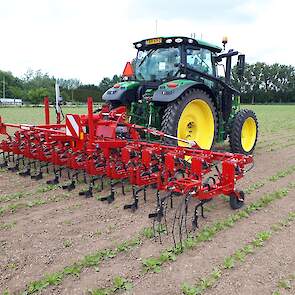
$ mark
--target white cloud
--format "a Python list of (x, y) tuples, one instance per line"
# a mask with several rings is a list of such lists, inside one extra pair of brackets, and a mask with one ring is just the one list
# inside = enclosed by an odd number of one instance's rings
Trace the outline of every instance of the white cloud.
[[(293, 31), (295, 23), (293, 15), (295, 5), (292, 0), (251, 1), (243, 2), (237, 1), (229, 11), (228, 0), (225, 12), (221, 10), (220, 0), (217, 11), (212, 10), (212, 17), (204, 18), (193, 17), (191, 12), (186, 14), (183, 8), (179, 14), (175, 13), (170, 17), (161, 18), (161, 11), (157, 11), (157, 7), (151, 7), (148, 12), (140, 9), (141, 1), (137, 1), (138, 16), (134, 18), (134, 11), (130, 12), (135, 0), (119, 1), (112, 0), (106, 1), (84, 0), (29, 0), (25, 1), (9, 0), (0, 0), (0, 19), (1, 35), (0, 58), (0, 69), (12, 71), (15, 75), (22, 75), (28, 68), (39, 69), (57, 77), (75, 77), (86, 83), (99, 83), (100, 78), (122, 72), (126, 61), (131, 60), (135, 53), (132, 43), (155, 35), (155, 20), (158, 19), (158, 35), (189, 35), (194, 31), (199, 38), (202, 33), (203, 39), (219, 44), (223, 35), (227, 34), (229, 38), (229, 47), (233, 47), (246, 53), (248, 62), (265, 61), (269, 63), (277, 62), (291, 64), (295, 64), (294, 55), (295, 40)], [(168, 5), (177, 11), (178, 1), (170, 0)]]

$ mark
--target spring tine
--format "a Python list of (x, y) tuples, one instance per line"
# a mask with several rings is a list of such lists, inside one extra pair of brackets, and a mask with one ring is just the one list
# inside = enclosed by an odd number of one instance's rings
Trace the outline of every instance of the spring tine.
[(122, 180), (121, 183), (122, 194), (125, 195), (126, 195), (125, 192), (124, 184), (124, 180)]
[(104, 181), (103, 180), (104, 176), (101, 176), (100, 180), (101, 178), (101, 192), (104, 188)]
[(143, 189), (144, 195), (144, 201), (146, 204), (146, 186), (144, 186), (144, 191)]
[[(180, 216), (178, 224), (179, 228), (179, 240), (181, 248), (182, 250), (182, 233), (183, 221), (184, 217), (183, 210), (183, 204), (186, 203), (182, 201), (181, 204)], [(184, 200), (185, 202), (185, 199)]]
[[(176, 242), (175, 233), (176, 220), (179, 220), (180, 218), (180, 217), (179, 215), (178, 217), (178, 212), (179, 212), (181, 208), (182, 202), (181, 202), (179, 206), (177, 208), (175, 212), (174, 219), (173, 218), (172, 232), (173, 240), (175, 248), (177, 246)], [(180, 216), (180, 212), (179, 214)]]

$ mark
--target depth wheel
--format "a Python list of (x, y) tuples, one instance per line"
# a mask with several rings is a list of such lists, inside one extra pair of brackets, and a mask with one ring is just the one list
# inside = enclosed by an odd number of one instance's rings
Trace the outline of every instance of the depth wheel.
[[(210, 150), (214, 142), (217, 132), (217, 119), (216, 110), (212, 100), (206, 92), (198, 89), (191, 89), (187, 91), (178, 99), (169, 104), (165, 110), (162, 123), (162, 131), (167, 134), (180, 138), (194, 141), (203, 149)], [(186, 143), (172, 139), (166, 139), (166, 143), (172, 145), (187, 146)]]
[(258, 131), (258, 122), (255, 113), (251, 110), (244, 109), (238, 112), (235, 117), (233, 123), (231, 132), (229, 138), (231, 149), (232, 152), (236, 153), (247, 154), (245, 155), (251, 154), (254, 150), (257, 141)]
[(244, 204), (245, 195), (243, 191), (239, 191), (239, 192), (231, 194), (230, 197), (230, 205), (233, 210), (240, 209)]

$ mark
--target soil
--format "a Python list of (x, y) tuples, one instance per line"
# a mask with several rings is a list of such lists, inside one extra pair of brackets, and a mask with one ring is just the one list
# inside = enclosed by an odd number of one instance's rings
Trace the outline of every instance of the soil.
[[(45, 183), (51, 176), (37, 182), (28, 178), (24, 178), (11, 172), (0, 171), (0, 196), (23, 192), (22, 198), (6, 201), (0, 201), (0, 206), (5, 208), (11, 205), (24, 204), (13, 212), (9, 210), (0, 215), (0, 294), (7, 289), (13, 294), (18, 294), (25, 290), (27, 284), (48, 274), (61, 270), (66, 266), (73, 264), (86, 255), (107, 248), (111, 248), (123, 241), (133, 238), (145, 228), (152, 225), (147, 215), (155, 210), (155, 192), (149, 189), (147, 203), (140, 199), (139, 209), (134, 213), (123, 209), (124, 204), (132, 202), (129, 192), (124, 197), (119, 189), (114, 203), (110, 205), (92, 198), (86, 199), (77, 193), (86, 187), (81, 183), (75, 191), (68, 192), (59, 188), (42, 193), (40, 187), (46, 188)], [(50, 286), (43, 290), (41, 294), (87, 294), (89, 289), (110, 286), (114, 277), (119, 275), (133, 282), (133, 288), (128, 294), (181, 294), (180, 285), (184, 282), (193, 283), (207, 274), (227, 256), (254, 238), (255, 234), (270, 227), (275, 222), (287, 216), (288, 212), (295, 210), (295, 203), (291, 201), (295, 196), (295, 190), (290, 190), (288, 196), (273, 203), (263, 210), (253, 213), (250, 218), (241, 220), (232, 227), (218, 234), (214, 239), (180, 255), (175, 262), (164, 265), (160, 274), (142, 274), (142, 260), (151, 256), (157, 256), (161, 250), (173, 245), (171, 236), (162, 235), (162, 243), (142, 237), (142, 243), (133, 249), (119, 254), (114, 258), (101, 262), (99, 269), (89, 268), (82, 271), (79, 278), (69, 276), (56, 286)], [(295, 257), (294, 242), (295, 225), (291, 225), (271, 239), (265, 246), (239, 266), (226, 272), (212, 289), (208, 290), (208, 294), (271, 294), (276, 287), (278, 281), (294, 272), (293, 262)], [(284, 188), (291, 182), (295, 182), (295, 173), (286, 176), (275, 182), (267, 180), (271, 176), (295, 163), (295, 145), (284, 147), (291, 142), (288, 134), (281, 133), (263, 137), (255, 155), (255, 166), (237, 186), (242, 190), (260, 181), (264, 181), (265, 185), (246, 196), (246, 204), (259, 199), (263, 194)], [(208, 204), (209, 212), (205, 212), (206, 219), (200, 219), (200, 229), (232, 213), (228, 203), (219, 197)], [(102, 193), (95, 192), (95, 196), (107, 195), (109, 190), (105, 189)], [(43, 200), (46, 204), (30, 205), (36, 200)], [(268, 142), (274, 142), (272, 151), (265, 152), (270, 148)], [(10, 228), (2, 229), (3, 224), (12, 224)]]

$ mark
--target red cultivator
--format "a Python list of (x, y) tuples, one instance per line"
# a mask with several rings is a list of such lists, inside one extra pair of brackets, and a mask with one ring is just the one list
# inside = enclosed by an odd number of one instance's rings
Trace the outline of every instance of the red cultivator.
[[(173, 226), (173, 233), (175, 225), (179, 225), (179, 236), (186, 225), (189, 203), (193, 200), (198, 201), (193, 208), (192, 227), (197, 227), (198, 207), (203, 215), (203, 204), (222, 194), (230, 196), (230, 204), (235, 209), (242, 206), (244, 199), (244, 193), (235, 190), (235, 182), (244, 176), (245, 166), (253, 162), (253, 157), (238, 154), (215, 152), (192, 147), (169, 146), (156, 142), (148, 142), (142, 139), (146, 135), (162, 138), (168, 135), (158, 131), (128, 123), (126, 119), (126, 110), (123, 105), (110, 111), (109, 105), (104, 105), (98, 113), (93, 113), (93, 107), (92, 98), (88, 98), (88, 115), (66, 115), (66, 124), (59, 123), (50, 125), (48, 99), (45, 99), (45, 124), (37, 126), (22, 124), (18, 125), (2, 123), (0, 116), (0, 133), (6, 135), (7, 139), (0, 141), (3, 158), (0, 165), (12, 171), (18, 171), (21, 176), (30, 176), (34, 180), (42, 179), (44, 168), (48, 171), (51, 166), (54, 173), (54, 178), (46, 183), (51, 184), (58, 184), (64, 170), (71, 183), (63, 185), (63, 189), (74, 190), (79, 175), (83, 175), (84, 181), (89, 184), (88, 190), (78, 193), (87, 197), (93, 197), (93, 188), (96, 181), (100, 181), (103, 190), (104, 178), (110, 179), (111, 192), (108, 196), (101, 198), (102, 201), (113, 202), (115, 197), (115, 185), (120, 184), (124, 194), (124, 185), (127, 181), (132, 187), (132, 203), (124, 205), (124, 209), (137, 210), (140, 196), (145, 200), (148, 186), (156, 190), (157, 209), (148, 216), (159, 223), (166, 215), (167, 208), (173, 207), (173, 200), (177, 199), (179, 203), (175, 212)], [(18, 130), (12, 136), (6, 131), (9, 126)]]

